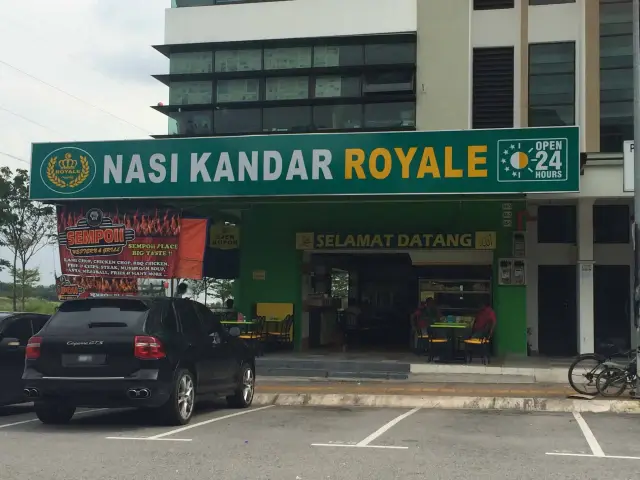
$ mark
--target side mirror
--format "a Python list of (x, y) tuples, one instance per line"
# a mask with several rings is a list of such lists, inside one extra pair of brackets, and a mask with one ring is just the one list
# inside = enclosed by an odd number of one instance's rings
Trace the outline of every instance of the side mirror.
[(1, 340), (0, 341), (0, 349), (5, 350), (17, 350), (20, 346), (20, 341), (16, 338), (5, 338)]
[(238, 327), (234, 326), (229, 329), (229, 335), (233, 337), (239, 337), (241, 333), (240, 329)]

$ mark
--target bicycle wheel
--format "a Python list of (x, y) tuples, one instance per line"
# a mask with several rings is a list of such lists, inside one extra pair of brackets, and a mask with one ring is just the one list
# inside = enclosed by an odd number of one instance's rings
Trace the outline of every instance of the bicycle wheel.
[(618, 397), (624, 392), (627, 386), (627, 374), (625, 370), (621, 368), (613, 366), (607, 366), (596, 376), (596, 385), (598, 392), (605, 397)]
[(598, 393), (595, 381), (598, 374), (602, 369), (602, 364), (605, 359), (603, 356), (591, 353), (579, 355), (570, 366), (568, 372), (568, 381), (572, 388), (578, 393), (586, 395), (594, 395)]

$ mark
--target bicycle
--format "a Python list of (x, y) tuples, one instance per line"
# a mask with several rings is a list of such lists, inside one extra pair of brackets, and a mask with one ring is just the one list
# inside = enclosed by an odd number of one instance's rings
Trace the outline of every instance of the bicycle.
[(637, 380), (636, 357), (625, 365), (618, 364), (614, 362), (604, 362), (602, 369), (596, 378), (596, 386), (598, 393), (605, 397), (619, 397), (628, 387), (631, 391), (632, 396)]
[[(578, 355), (571, 364), (568, 371), (568, 380), (570, 385), (577, 393), (585, 395), (596, 395), (598, 392), (596, 382), (597, 375), (602, 372), (604, 363), (611, 361), (615, 357), (625, 357), (629, 358), (632, 354), (636, 356), (636, 350), (632, 349), (624, 352), (617, 350), (612, 350), (616, 347), (611, 344), (606, 346), (612, 351), (607, 355), (592, 353)], [(578, 379), (583, 378), (582, 382)], [(578, 371), (577, 375), (574, 374)]]

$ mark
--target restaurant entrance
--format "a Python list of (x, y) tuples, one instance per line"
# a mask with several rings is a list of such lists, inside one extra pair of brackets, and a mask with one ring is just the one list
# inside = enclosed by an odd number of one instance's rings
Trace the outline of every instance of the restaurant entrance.
[(455, 252), (449, 252), (447, 264), (439, 263), (434, 259), (426, 261), (410, 251), (388, 252), (312, 253), (310, 257), (311, 270), (304, 304), (309, 323), (309, 348), (324, 348), (354, 351), (411, 351), (416, 345), (415, 325), (410, 319), (420, 303), (432, 298), (438, 308), (440, 322), (471, 325), (478, 309), (482, 304), (492, 305), (492, 273), (491, 254), (482, 253), (473, 258), (469, 255), (458, 255), (457, 263)]

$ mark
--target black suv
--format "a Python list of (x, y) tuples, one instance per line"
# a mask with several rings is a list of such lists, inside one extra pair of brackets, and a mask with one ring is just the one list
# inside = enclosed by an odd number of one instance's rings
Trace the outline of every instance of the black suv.
[(23, 384), (22, 377), (24, 369), (26, 345), (31, 337), (39, 332), (51, 315), (32, 313), (0, 312), (0, 406), (28, 401), (23, 392)]
[(229, 405), (238, 408), (248, 407), (252, 403), (255, 383), (255, 360), (252, 351), (238, 336), (239, 330), (233, 327), (228, 333), (205, 305), (185, 298), (108, 298), (73, 300), (63, 303), (40, 332), (28, 341), (23, 379), (25, 394), (34, 401), (36, 414), (43, 423), (59, 424), (69, 422), (78, 407), (139, 407), (155, 409), (165, 422), (175, 425), (187, 424), (192, 416), (196, 398), (226, 396)]

